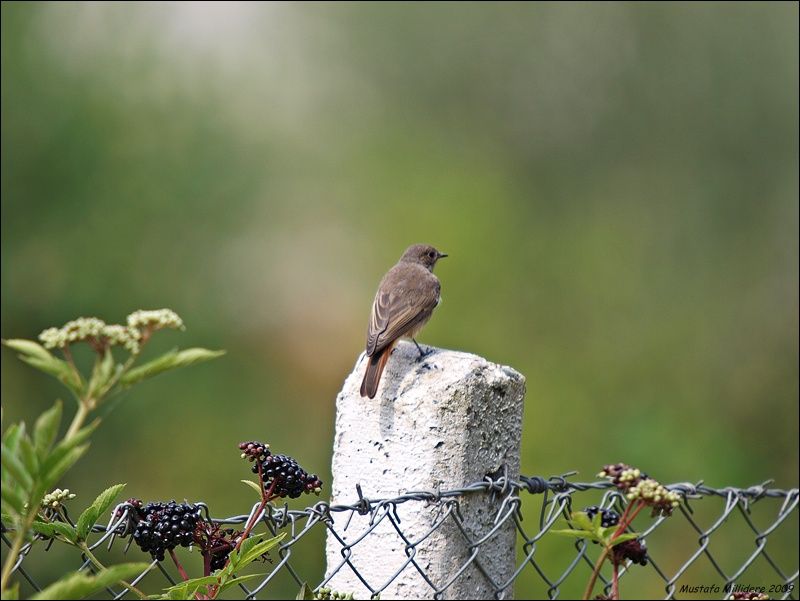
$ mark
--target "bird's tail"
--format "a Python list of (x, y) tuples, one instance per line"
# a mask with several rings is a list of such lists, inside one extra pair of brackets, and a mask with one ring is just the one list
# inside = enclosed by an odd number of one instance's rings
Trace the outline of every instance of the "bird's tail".
[(375, 397), (381, 377), (394, 345), (393, 344), (370, 357), (360, 389), (360, 393), (362, 397), (367, 396), (371, 399)]

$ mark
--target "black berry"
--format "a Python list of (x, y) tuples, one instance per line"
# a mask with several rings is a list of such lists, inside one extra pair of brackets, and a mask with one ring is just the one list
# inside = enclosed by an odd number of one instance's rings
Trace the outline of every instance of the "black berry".
[(289, 456), (282, 455), (268, 455), (259, 463), (253, 466), (253, 472), (257, 473), (260, 467), (265, 490), (272, 490), (272, 495), (279, 497), (297, 498), (304, 493), (318, 493), (322, 485), (322, 481), (314, 474), (309, 475), (306, 471), (302, 469), (294, 459)]
[(590, 506), (583, 509), (590, 519), (594, 519), (598, 512), (602, 514), (601, 523), (602, 527), (606, 528), (618, 525), (620, 516), (616, 511), (610, 509), (606, 509), (595, 506)]
[(180, 546), (187, 547), (193, 543), (195, 528), (202, 519), (201, 509), (193, 504), (185, 503), (177, 503), (173, 500), (167, 503), (156, 502), (148, 504), (138, 510), (139, 518), (133, 533), (133, 537), (137, 544), (143, 551), (151, 553), (152, 557), (163, 560), (166, 552)]

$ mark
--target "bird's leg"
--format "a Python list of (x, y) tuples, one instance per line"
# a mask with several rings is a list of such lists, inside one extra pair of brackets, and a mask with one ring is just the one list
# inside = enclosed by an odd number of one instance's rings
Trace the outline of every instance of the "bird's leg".
[(422, 349), (415, 339), (412, 336), (412, 340), (416, 346), (419, 353), (419, 357), (418, 357), (417, 361), (421, 361), (422, 359), (434, 351), (430, 348), (429, 347), (427, 351), (423, 351)]

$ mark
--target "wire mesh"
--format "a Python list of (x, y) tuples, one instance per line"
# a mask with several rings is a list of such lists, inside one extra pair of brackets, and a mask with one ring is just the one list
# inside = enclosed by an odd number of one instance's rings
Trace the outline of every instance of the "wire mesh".
[[(259, 565), (259, 571), (266, 573), (252, 584), (240, 584), (240, 595), (247, 599), (268, 598), (274, 579), (287, 575), (299, 588), (305, 581), (319, 594), (339, 572), (351, 571), (372, 597), (378, 598), (395, 581), (411, 574), (423, 578), (429, 587), (429, 599), (449, 598), (449, 592), (468, 567), (476, 567), (498, 599), (511, 598), (515, 591), (526, 598), (571, 598), (586, 585), (599, 549), (582, 539), (570, 540), (550, 535), (553, 528), (563, 528), (571, 511), (590, 504), (623, 510), (627, 500), (607, 481), (583, 483), (569, 481), (566, 476), (552, 477), (488, 478), (451, 491), (412, 491), (387, 499), (367, 499), (358, 487), (352, 503), (332, 505), (322, 501), (299, 511), (270, 504), (258, 520), (268, 533), (287, 533), (269, 562)], [(770, 598), (794, 599), (798, 576), (797, 534), (799, 489), (779, 490), (768, 482), (747, 488), (713, 488), (702, 483), (676, 483), (666, 487), (684, 497), (679, 510), (672, 516), (642, 520), (640, 536), (649, 549), (647, 566), (632, 566), (620, 572), (620, 582), (646, 579), (653, 598), (729, 598), (733, 592), (761, 586)], [(361, 573), (352, 558), (360, 542), (370, 536), (380, 524), (389, 524), (401, 538), (406, 559), (388, 580), (376, 581), (370, 573)], [(433, 531), (454, 523), (459, 536), (449, 538), (447, 544), (459, 547), (468, 559), (440, 582), (414, 558), (419, 547)], [(341, 561), (328, 564), (325, 574), (302, 573), (298, 560), (298, 544), (320, 530), (327, 531), (328, 539), (340, 548)], [(499, 579), (481, 553), (493, 536), (513, 524), (517, 539), (515, 568), (510, 578)], [(97, 555), (131, 544), (126, 508), (121, 504), (121, 515), (94, 527), (90, 549)], [(466, 498), (486, 494), (495, 512), (494, 524), (488, 531), (475, 533), (459, 511)], [(35, 592), (45, 586), (28, 567), (31, 556), (52, 552), (47, 540), (36, 539), (22, 548), (13, 570)], [(135, 586), (148, 585), (154, 593), (180, 580), (169, 562), (154, 562), (131, 583)], [(437, 512), (430, 533), (412, 540), (405, 536), (398, 509), (406, 511)], [(217, 524), (244, 524), (258, 508), (257, 504), (250, 513), (214, 520)], [(104, 591), (109, 599), (132, 598), (128, 590), (111, 586)], [(611, 583), (607, 573), (601, 572), (595, 592), (609, 594)], [(348, 531), (355, 515), (369, 516), (362, 531)], [(93, 565), (82, 555), (77, 571), (94, 571)], [(10, 547), (5, 523), (1, 540)], [(129, 553), (145, 557), (134, 545)], [(769, 544), (781, 535), (781, 543)], [(312, 551), (322, 553), (318, 543)]]

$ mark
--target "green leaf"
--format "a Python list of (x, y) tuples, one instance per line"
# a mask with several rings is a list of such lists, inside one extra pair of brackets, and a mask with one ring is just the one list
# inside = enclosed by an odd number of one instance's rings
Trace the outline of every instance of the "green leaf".
[(311, 589), (305, 581), (301, 587), (296, 597), (296, 600), (301, 600), (305, 601), (314, 599), (314, 594), (313, 589)]
[(592, 519), (591, 526), (592, 531), (599, 534), (602, 528), (602, 516), (603, 518), (602, 512), (598, 511)]
[(241, 482), (252, 488), (261, 498), (262, 492), (262, 490), (260, 486), (256, 483), (250, 480), (241, 480)]
[(97, 418), (90, 423), (79, 430), (72, 437), (63, 439), (55, 446), (51, 455), (62, 452), (83, 443), (94, 431), (99, 425), (101, 420)]
[(107, 511), (126, 484), (117, 484), (108, 488), (99, 495), (92, 504), (80, 516), (77, 523), (77, 533), (80, 540), (85, 540), (98, 518)]
[(264, 541), (258, 542), (246, 549), (245, 544), (253, 539), (249, 539), (244, 542), (240, 550), (240, 558), (238, 562), (238, 570), (242, 569), (279, 544), (281, 540), (286, 536), (284, 532), (272, 538)]
[(25, 491), (29, 491), (33, 483), (33, 479), (31, 475), (26, 469), (21, 460), (20, 456), (12, 451), (3, 444), (1, 448), (2, 466), (19, 486)]
[(22, 516), (25, 512), (24, 506), (26, 501), (24, 495), (20, 492), (19, 487), (8, 483), (0, 487), (0, 495), (2, 498), (3, 505), (5, 510), (11, 512), (17, 516)]
[(224, 355), (226, 351), (213, 351), (201, 348), (191, 348), (181, 351), (174, 350), (164, 354), (151, 361), (129, 371), (120, 379), (120, 383), (124, 386), (130, 386), (136, 383), (154, 376), (166, 371), (208, 360)]
[(74, 435), (68, 439), (63, 439), (56, 444), (42, 465), (42, 472), (46, 474), (56, 466), (68, 452), (84, 442), (99, 425), (100, 420), (96, 419), (90, 424), (81, 429)]
[(75, 543), (77, 539), (77, 534), (76, 529), (64, 522), (52, 522), (34, 521), (31, 528), (38, 533), (48, 537), (55, 537), (56, 535), (60, 535), (64, 538), (73, 543)]
[(588, 531), (593, 531), (593, 526), (592, 521), (586, 512), (578, 511), (580, 512), (573, 512), (571, 515), (571, 520), (576, 524), (578, 528)]
[(591, 538), (591, 533), (584, 530), (564, 529), (559, 529), (557, 530), (550, 530), (550, 533), (558, 535), (579, 538)]
[(232, 586), (238, 585), (239, 583), (255, 578), (264, 576), (264, 574), (259, 573), (257, 574), (252, 574), (241, 576), (227, 580), (226, 580), (220, 585), (220, 589), (224, 590)]
[(62, 522), (56, 522), (52, 525), (54, 525), (55, 531), (66, 539), (72, 542), (77, 542), (77, 534), (76, 529), (72, 526), (66, 523)]
[(210, 585), (215, 585), (219, 583), (219, 578), (216, 576), (205, 576), (187, 580), (165, 589), (163, 594), (159, 598), (168, 599), (193, 599), (200, 588)]
[[(8, 452), (15, 456), (19, 454), (20, 441), (25, 435), (25, 424), (24, 423), (13, 424), (7, 429), (3, 436), (2, 443), (3, 453)], [(0, 470), (3, 484), (7, 485), (11, 485), (17, 482), (12, 473), (5, 470)]]
[(25, 433), (25, 423), (20, 423), (18, 424), (12, 424), (3, 435), (2, 444), (13, 453), (16, 453), (18, 449), (19, 440)]
[(625, 533), (618, 536), (617, 538), (610, 542), (611, 546), (615, 546), (624, 542), (631, 540), (637, 539), (640, 535), (636, 533)]
[(39, 460), (42, 461), (46, 458), (47, 453), (55, 440), (61, 422), (62, 414), (62, 402), (58, 399), (53, 407), (40, 415), (35, 424), (34, 431), (34, 444)]
[(113, 566), (99, 572), (95, 577), (82, 573), (73, 573), (52, 584), (30, 598), (36, 600), (46, 600), (55, 599), (64, 600), (84, 598), (101, 589), (115, 584), (121, 580), (128, 580), (140, 574), (150, 568), (148, 563), (127, 563)]
[(69, 449), (64, 453), (51, 465), (46, 463), (42, 471), (41, 488), (45, 491), (53, 488), (64, 473), (68, 470), (79, 460), (89, 447), (88, 443)]
[(241, 570), (279, 544), (287, 533), (282, 533), (274, 537), (263, 541), (259, 536), (254, 536), (249, 538), (244, 541), (238, 551), (235, 550), (230, 553), (228, 565), (221, 571), (220, 575), (223, 581), (231, 576), (236, 572)]
[(38, 369), (55, 377), (71, 390), (79, 397), (83, 391), (83, 383), (79, 375), (72, 369), (68, 363), (51, 355), (48, 360), (44, 360), (38, 357), (28, 356), (20, 356), (21, 360)]
[(193, 587), (197, 587), (216, 584), (219, 579), (215, 576), (204, 576), (186, 580), (165, 589), (164, 592), (168, 592), (174, 590), (184, 590)]
[(165, 589), (163, 594), (154, 597), (154, 598), (167, 600), (172, 599), (188, 599), (189, 597), (188, 587), (185, 582), (181, 582), (176, 585)]
[(11, 339), (9, 340), (3, 340), (2, 343), (8, 347), (27, 356), (34, 357), (44, 361), (47, 361), (54, 358), (50, 352), (37, 342), (31, 340), (21, 339)]
[(33, 444), (27, 436), (22, 436), (19, 441), (19, 455), (28, 473), (35, 479), (39, 472), (39, 461)]

